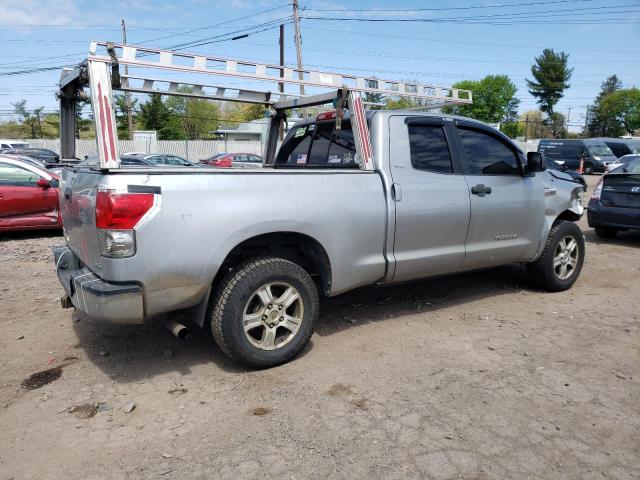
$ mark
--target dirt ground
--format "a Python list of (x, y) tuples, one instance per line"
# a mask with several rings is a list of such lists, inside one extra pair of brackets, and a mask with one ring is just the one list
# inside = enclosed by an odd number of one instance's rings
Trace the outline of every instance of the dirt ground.
[(0, 479), (179, 479), (244, 478), (519, 479), (640, 479), (640, 233), (627, 233), (612, 241), (598, 241), (584, 218), (581, 222), (588, 243), (584, 272), (572, 290), (551, 295), (531, 288), (521, 267), (513, 266), (388, 288), (367, 288), (322, 302), (320, 323), (308, 349), (292, 363), (266, 371), (249, 371), (235, 366), (198, 330), (186, 342), (174, 338), (159, 325), (136, 327), (109, 326), (59, 307), (60, 292), (49, 248), (62, 240), (54, 234), (4, 235), (0, 240)]

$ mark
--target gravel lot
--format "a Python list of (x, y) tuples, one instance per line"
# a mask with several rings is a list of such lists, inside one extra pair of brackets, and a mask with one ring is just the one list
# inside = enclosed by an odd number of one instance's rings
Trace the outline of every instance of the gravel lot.
[(640, 234), (627, 233), (607, 243), (598, 240), (582, 219), (588, 251), (582, 275), (572, 290), (552, 295), (531, 289), (521, 266), (512, 266), (396, 287), (364, 289), (322, 302), (320, 323), (309, 347), (295, 362), (266, 371), (245, 371), (227, 360), (206, 334), (197, 331), (186, 341), (177, 340), (158, 325), (123, 327), (104, 325), (59, 306), (60, 291), (49, 248), (63, 239), (52, 233), (0, 236), (0, 308), (3, 332), (0, 343), (0, 479), (97, 479), (324, 478), (623, 479), (640, 478)]

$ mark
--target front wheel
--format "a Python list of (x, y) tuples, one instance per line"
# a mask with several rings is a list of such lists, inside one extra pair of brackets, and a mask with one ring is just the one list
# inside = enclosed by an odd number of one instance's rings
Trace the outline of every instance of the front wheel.
[(568, 221), (560, 221), (553, 226), (548, 236), (545, 247), (539, 258), (527, 265), (529, 275), (534, 284), (540, 288), (550, 291), (561, 291), (570, 288), (577, 279), (582, 268), (585, 254), (585, 245), (583, 233), (576, 224)]
[(585, 164), (584, 167), (584, 174), (586, 175), (590, 175), (594, 172), (593, 167), (591, 164)]
[(296, 356), (306, 345), (311, 337), (319, 309), (317, 288), (308, 273), (297, 264), (281, 258), (254, 258), (241, 264), (223, 279), (213, 299), (211, 327), (214, 338), (222, 350), (233, 359), (242, 364), (258, 368), (267, 368), (287, 362)]

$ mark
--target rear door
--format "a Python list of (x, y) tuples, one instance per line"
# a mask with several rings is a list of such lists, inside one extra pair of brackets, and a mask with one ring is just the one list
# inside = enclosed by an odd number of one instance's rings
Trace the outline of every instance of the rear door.
[[(44, 177), (30, 170), (8, 163), (0, 162), (0, 225), (9, 226), (9, 222), (16, 226), (33, 226), (46, 225), (57, 222), (58, 199), (55, 188), (43, 188), (36, 185), (37, 180)], [(55, 221), (50, 220), (55, 217)]]
[(466, 253), (462, 268), (466, 270), (529, 260), (536, 254), (539, 245), (545, 217), (544, 188), (539, 176), (523, 177), (522, 172), (523, 155), (503, 136), (491, 128), (471, 122), (456, 121), (456, 141), (459, 146), (466, 180), (469, 187), (471, 203), (471, 217), (466, 245)]
[(393, 182), (393, 197), (395, 205), (395, 230), (394, 243), (395, 273), (393, 278), (395, 282), (454, 272), (461, 266), (465, 253), (465, 243), (470, 217), (470, 203), (468, 187), (460, 168), (445, 122), (442, 118), (430, 116), (419, 117), (393, 116), (389, 118), (390, 134), (390, 166)]

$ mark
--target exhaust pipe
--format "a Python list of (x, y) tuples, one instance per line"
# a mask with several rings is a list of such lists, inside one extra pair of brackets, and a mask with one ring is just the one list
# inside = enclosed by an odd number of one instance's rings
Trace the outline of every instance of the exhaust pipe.
[(180, 339), (186, 339), (190, 334), (189, 329), (185, 326), (179, 323), (172, 320), (170, 320), (165, 323), (165, 327), (176, 337)]

